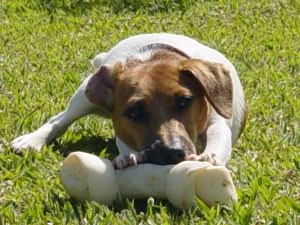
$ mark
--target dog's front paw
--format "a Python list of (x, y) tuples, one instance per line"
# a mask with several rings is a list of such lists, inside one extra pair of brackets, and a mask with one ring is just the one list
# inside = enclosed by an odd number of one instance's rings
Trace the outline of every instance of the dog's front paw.
[(133, 154), (125, 155), (121, 154), (116, 157), (113, 161), (113, 165), (115, 169), (123, 169), (130, 166), (137, 165), (139, 162), (140, 164), (140, 158), (138, 154), (131, 153)]
[(10, 145), (13, 152), (17, 153), (17, 154), (22, 152), (23, 150), (27, 149), (35, 151), (40, 151), (42, 147), (45, 143), (46, 142), (45, 138), (33, 132), (33, 133), (26, 134), (17, 138), (12, 141)]
[(221, 162), (220, 161), (215, 154), (205, 153), (205, 152), (199, 155), (193, 154), (192, 154), (187, 157), (187, 160), (194, 161), (203, 161), (208, 162), (215, 166), (221, 165)]

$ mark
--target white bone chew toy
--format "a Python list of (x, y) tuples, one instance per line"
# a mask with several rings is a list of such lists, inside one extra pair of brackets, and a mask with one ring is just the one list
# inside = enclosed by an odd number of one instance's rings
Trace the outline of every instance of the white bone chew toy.
[(60, 177), (65, 189), (69, 195), (81, 201), (88, 200), (94, 200), (101, 204), (111, 205), (115, 201), (120, 201), (127, 198), (144, 199), (151, 197), (162, 199), (168, 199), (175, 207), (185, 209), (191, 207), (194, 203), (194, 198), (197, 197), (209, 206), (219, 203), (228, 205), (237, 201), (237, 196), (233, 182), (229, 172), (225, 167), (217, 166), (213, 166), (209, 163), (205, 162), (191, 161), (184, 161), (176, 165), (167, 165), (141, 164), (129, 167), (123, 170), (115, 170), (110, 160), (106, 159), (102, 159), (94, 155), (82, 152), (72, 152), (65, 160), (60, 172)]

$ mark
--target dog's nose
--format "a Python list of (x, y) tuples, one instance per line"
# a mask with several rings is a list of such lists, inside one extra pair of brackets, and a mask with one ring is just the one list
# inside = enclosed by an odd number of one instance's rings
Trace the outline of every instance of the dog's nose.
[(176, 164), (180, 162), (185, 160), (186, 156), (186, 152), (184, 150), (175, 148), (170, 148), (166, 146), (161, 142), (160, 141), (156, 141), (151, 145), (150, 149), (144, 150), (143, 155), (145, 163), (149, 163), (161, 165), (174, 164)]

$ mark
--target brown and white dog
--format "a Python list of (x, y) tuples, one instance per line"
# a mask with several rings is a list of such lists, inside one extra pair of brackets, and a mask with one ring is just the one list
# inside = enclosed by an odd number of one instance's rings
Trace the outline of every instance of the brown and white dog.
[(53, 117), (46, 123), (34, 132), (21, 136), (11, 142), (12, 149), (17, 153), (25, 149), (40, 150), (43, 145), (48, 143), (64, 132), (71, 123), (77, 119), (90, 113), (97, 113), (110, 116), (115, 130), (116, 140), (120, 155), (114, 160), (115, 167), (120, 169), (138, 163), (172, 164), (185, 160), (195, 160), (208, 161), (215, 165), (225, 165), (230, 157), (233, 145), (236, 141), (244, 127), (246, 119), (246, 106), (242, 87), (234, 67), (222, 54), (188, 37), (179, 35), (163, 33), (159, 34), (144, 34), (131, 37), (120, 42), (108, 52), (97, 55), (93, 63), (97, 70), (85, 80), (73, 96), (66, 110)]

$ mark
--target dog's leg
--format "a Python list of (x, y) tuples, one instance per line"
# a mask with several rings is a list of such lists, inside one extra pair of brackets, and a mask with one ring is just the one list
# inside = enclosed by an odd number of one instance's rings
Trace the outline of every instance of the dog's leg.
[(66, 110), (53, 117), (47, 122), (38, 129), (32, 133), (26, 134), (15, 139), (11, 142), (11, 146), (12, 150), (16, 153), (20, 153), (25, 149), (30, 149), (36, 151), (40, 151), (43, 145), (47, 144), (60, 135), (64, 133), (67, 128), (72, 122), (81, 117), (92, 112), (96, 107), (89, 101), (85, 95), (85, 88), (89, 78), (89, 76), (81, 85), (72, 97)]
[(187, 158), (190, 160), (208, 161), (214, 165), (220, 165), (225, 166), (231, 155), (232, 147), (232, 134), (230, 126), (231, 122), (218, 115), (214, 115), (210, 121), (206, 131), (206, 146), (203, 152), (199, 155), (191, 155)]
[[(88, 76), (84, 81), (72, 97), (66, 110), (53, 117), (47, 122), (38, 129), (32, 133), (26, 134), (15, 139), (11, 143), (11, 147), (14, 152), (19, 153), (26, 149), (30, 149), (36, 151), (40, 151), (43, 145), (47, 144), (60, 135), (64, 133), (67, 128), (71, 123), (77, 119), (95, 111), (99, 112), (99, 109), (95, 105), (91, 103), (85, 95), (85, 91), (87, 84), (89, 80), (92, 75)], [(99, 69), (103, 61), (106, 56), (108, 54), (104, 52), (99, 54), (93, 59), (92, 64), (95, 69)]]
[(226, 121), (224, 118), (220, 118), (215, 121), (212, 121), (207, 130), (207, 141), (206, 146), (204, 151), (200, 156), (200, 160), (203, 161), (208, 161), (212, 163), (214, 165), (220, 165), (225, 166), (227, 162), (230, 158), (232, 149), (232, 135), (231, 130)]
[(129, 166), (133, 165), (137, 165), (140, 160), (139, 158), (139, 154), (123, 142), (117, 137), (116, 138), (116, 144), (118, 148), (119, 153), (118, 157), (117, 155), (113, 161), (113, 164), (116, 170), (117, 169), (123, 169)]

